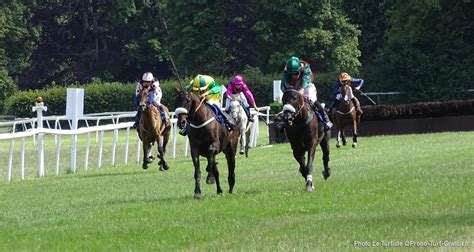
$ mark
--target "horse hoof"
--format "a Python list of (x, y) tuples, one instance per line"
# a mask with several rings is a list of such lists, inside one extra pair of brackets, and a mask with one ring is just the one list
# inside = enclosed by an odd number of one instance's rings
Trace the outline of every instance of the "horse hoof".
[(148, 164), (147, 163), (143, 163), (142, 166), (142, 167), (145, 171), (148, 167)]
[(312, 192), (314, 191), (314, 187), (312, 181), (307, 181), (306, 184), (306, 191), (308, 192)]
[(339, 148), (342, 146), (340, 144), (336, 144), (336, 147)]
[(357, 147), (357, 143), (352, 143), (352, 147), (355, 148)]
[(246, 152), (244, 150), (240, 150), (239, 154), (242, 155)]
[(325, 180), (327, 180), (328, 177), (330, 177), (330, 172), (329, 168), (327, 169), (322, 171), (322, 174)]
[(214, 184), (215, 182), (215, 178), (213, 177), (207, 177), (206, 182), (206, 184)]
[(200, 199), (201, 198), (201, 194), (199, 193), (195, 193), (194, 195), (194, 199)]

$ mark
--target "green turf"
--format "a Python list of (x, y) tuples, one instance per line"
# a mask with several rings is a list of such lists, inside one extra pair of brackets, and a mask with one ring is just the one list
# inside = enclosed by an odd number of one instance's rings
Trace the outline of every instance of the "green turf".
[[(101, 251), (116, 250), (153, 251), (174, 250), (303, 251), (364, 250), (353, 242), (404, 242), (408, 241), (421, 242), (470, 241), (469, 245), (460, 249), (473, 250), (474, 226), (474, 132), (451, 133), (370, 137), (360, 137), (357, 150), (348, 146), (336, 150), (334, 138), (331, 142), (331, 160), (332, 176), (325, 182), (321, 175), (322, 163), (319, 149), (315, 166), (315, 192), (309, 193), (304, 191), (304, 179), (300, 176), (289, 145), (282, 144), (267, 148), (252, 149), (248, 159), (238, 155), (234, 195), (227, 194), (227, 172), (223, 156), (219, 155), (219, 167), (223, 180), (224, 196), (217, 196), (215, 186), (202, 183), (202, 200), (193, 199), (194, 182), (192, 162), (181, 157), (170, 161), (171, 169), (165, 172), (159, 172), (155, 163), (146, 172), (136, 163), (112, 166), (106, 163), (102, 169), (91, 168), (87, 172), (80, 169), (77, 174), (48, 175), (44, 178), (35, 178), (24, 181), (0, 182), (0, 251), (22, 250)], [(437, 248), (433, 247), (410, 247), (415, 250)], [(455, 247), (442, 247), (447, 250), (459, 249)], [(409, 247), (395, 247), (403, 251)]]

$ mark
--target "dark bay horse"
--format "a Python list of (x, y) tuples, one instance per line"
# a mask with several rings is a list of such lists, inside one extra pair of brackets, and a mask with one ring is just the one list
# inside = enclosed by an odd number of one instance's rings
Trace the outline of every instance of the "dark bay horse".
[[(313, 162), (317, 145), (320, 144), (323, 154), (322, 158), (324, 167), (322, 173), (325, 180), (330, 176), (329, 159), (329, 131), (325, 131), (323, 125), (320, 125), (317, 116), (313, 111), (310, 102), (307, 102), (301, 94), (295, 90), (287, 90), (283, 95), (282, 100), (284, 105), (283, 108), (283, 119), (285, 123), (285, 128), (286, 134), (290, 142), (294, 157), (300, 166), (299, 170), (301, 174), (305, 179), (306, 183), (306, 190), (311, 193), (314, 189), (312, 180), (313, 166)], [(305, 157), (307, 154), (307, 159), (305, 163)]]
[(353, 97), (352, 89), (350, 85), (346, 84), (342, 84), (341, 89), (341, 99), (337, 105), (332, 111), (332, 120), (338, 131), (336, 146), (338, 148), (340, 148), (341, 139), (344, 146), (346, 145), (345, 130), (348, 126), (352, 127), (353, 136), (352, 139), (353, 140), (352, 147), (355, 148), (357, 147), (357, 128), (360, 123), (360, 119), (361, 115), (357, 113), (355, 107), (351, 101), (351, 97)]
[[(147, 169), (149, 164), (152, 163), (153, 159), (151, 155), (151, 147), (157, 142), (158, 155), (157, 155), (160, 160), (158, 164), (160, 172), (161, 171), (170, 169), (165, 159), (166, 148), (171, 131), (171, 125), (166, 127), (162, 120), (159, 110), (156, 106), (147, 102), (150, 90), (148, 87), (144, 87), (140, 92), (140, 101), (139, 106), (142, 111), (138, 128), (139, 137), (143, 144), (143, 161), (142, 168)], [(169, 115), (168, 107), (162, 105), (164, 112)]]
[(206, 181), (209, 185), (215, 180), (218, 195), (223, 193), (220, 185), (219, 174), (215, 157), (220, 152), (225, 153), (228, 169), (228, 175), (229, 193), (232, 193), (235, 183), (235, 158), (239, 133), (238, 129), (230, 132), (216, 120), (216, 116), (207, 105), (202, 105), (196, 96), (189, 92), (184, 90), (179, 90), (175, 102), (176, 107), (175, 114), (178, 120), (178, 127), (183, 130), (189, 125), (188, 136), (190, 144), (191, 154), (192, 159), (195, 170), (194, 174), (195, 182), (194, 198), (199, 199), (201, 195), (200, 178), (201, 176), (199, 156), (204, 156), (207, 160), (207, 164), (206, 171), (209, 173)]

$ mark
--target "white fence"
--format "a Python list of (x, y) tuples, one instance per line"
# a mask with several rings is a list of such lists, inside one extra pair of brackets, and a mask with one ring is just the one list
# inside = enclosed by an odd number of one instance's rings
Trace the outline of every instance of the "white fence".
[[(125, 129), (124, 164), (128, 164), (130, 145), (130, 129), (134, 122), (119, 122), (125, 118), (134, 118), (136, 111), (132, 112), (123, 112), (90, 114), (85, 115), (78, 120), (86, 125), (75, 130), (71, 129), (62, 129), (60, 123), (67, 123), (71, 128), (72, 122), (64, 116), (54, 116), (42, 117), (42, 113), (38, 112), (38, 118), (33, 118), (21, 119), (9, 122), (0, 122), (0, 128), (11, 127), (12, 133), (8, 133), (0, 134), (0, 141), (5, 140), (10, 140), (10, 145), (8, 159), (6, 181), (12, 181), (13, 161), (17, 156), (14, 153), (15, 140), (21, 139), (20, 170), (20, 178), (25, 180), (25, 141), (28, 137), (33, 139), (33, 145), (37, 147), (38, 170), (37, 175), (41, 177), (45, 175), (43, 137), (46, 135), (54, 135), (55, 153), (55, 174), (59, 176), (60, 170), (61, 148), (61, 136), (67, 135), (77, 139), (77, 135), (85, 135), (86, 139), (84, 161), (84, 170), (88, 170), (89, 164), (91, 133), (95, 133), (95, 143), (98, 144), (97, 163), (98, 168), (102, 167), (104, 131), (113, 131), (113, 135), (111, 157), (111, 164), (116, 165), (116, 153), (118, 138), (120, 129)], [(76, 172), (77, 160), (77, 144), (71, 144), (70, 155), (71, 155), (69, 171)], [(171, 121), (173, 125), (172, 140), (172, 159), (176, 158), (177, 144), (177, 140), (176, 119), (172, 117)], [(250, 143), (252, 148), (256, 146), (259, 133), (258, 119), (252, 129)], [(136, 163), (141, 162), (141, 142), (133, 129), (133, 135), (136, 139)], [(269, 106), (259, 108), (259, 111), (265, 111), (266, 113), (259, 113), (260, 116), (266, 116), (265, 120), (268, 125), (269, 121)], [(184, 157), (187, 157), (188, 149), (188, 138), (184, 146)], [(111, 120), (113, 123), (106, 125), (99, 125), (106, 120)], [(21, 132), (16, 131), (20, 126)], [(71, 143), (76, 143), (76, 141), (71, 141)]]

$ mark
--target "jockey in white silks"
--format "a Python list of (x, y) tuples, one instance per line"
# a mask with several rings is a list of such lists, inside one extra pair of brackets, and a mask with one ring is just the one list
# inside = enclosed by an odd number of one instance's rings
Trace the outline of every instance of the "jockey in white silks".
[(147, 103), (152, 104), (159, 109), (161, 116), (167, 128), (170, 124), (170, 120), (168, 116), (164, 111), (161, 104), (162, 92), (159, 81), (154, 79), (154, 75), (150, 72), (146, 72), (142, 77), (142, 81), (138, 82), (136, 86), (135, 105), (137, 106), (137, 113), (135, 117), (135, 123), (133, 127), (137, 127), (138, 126), (141, 114), (141, 109), (139, 108), (139, 104), (141, 99), (140, 94), (141, 90), (146, 87), (151, 89), (148, 95)]

